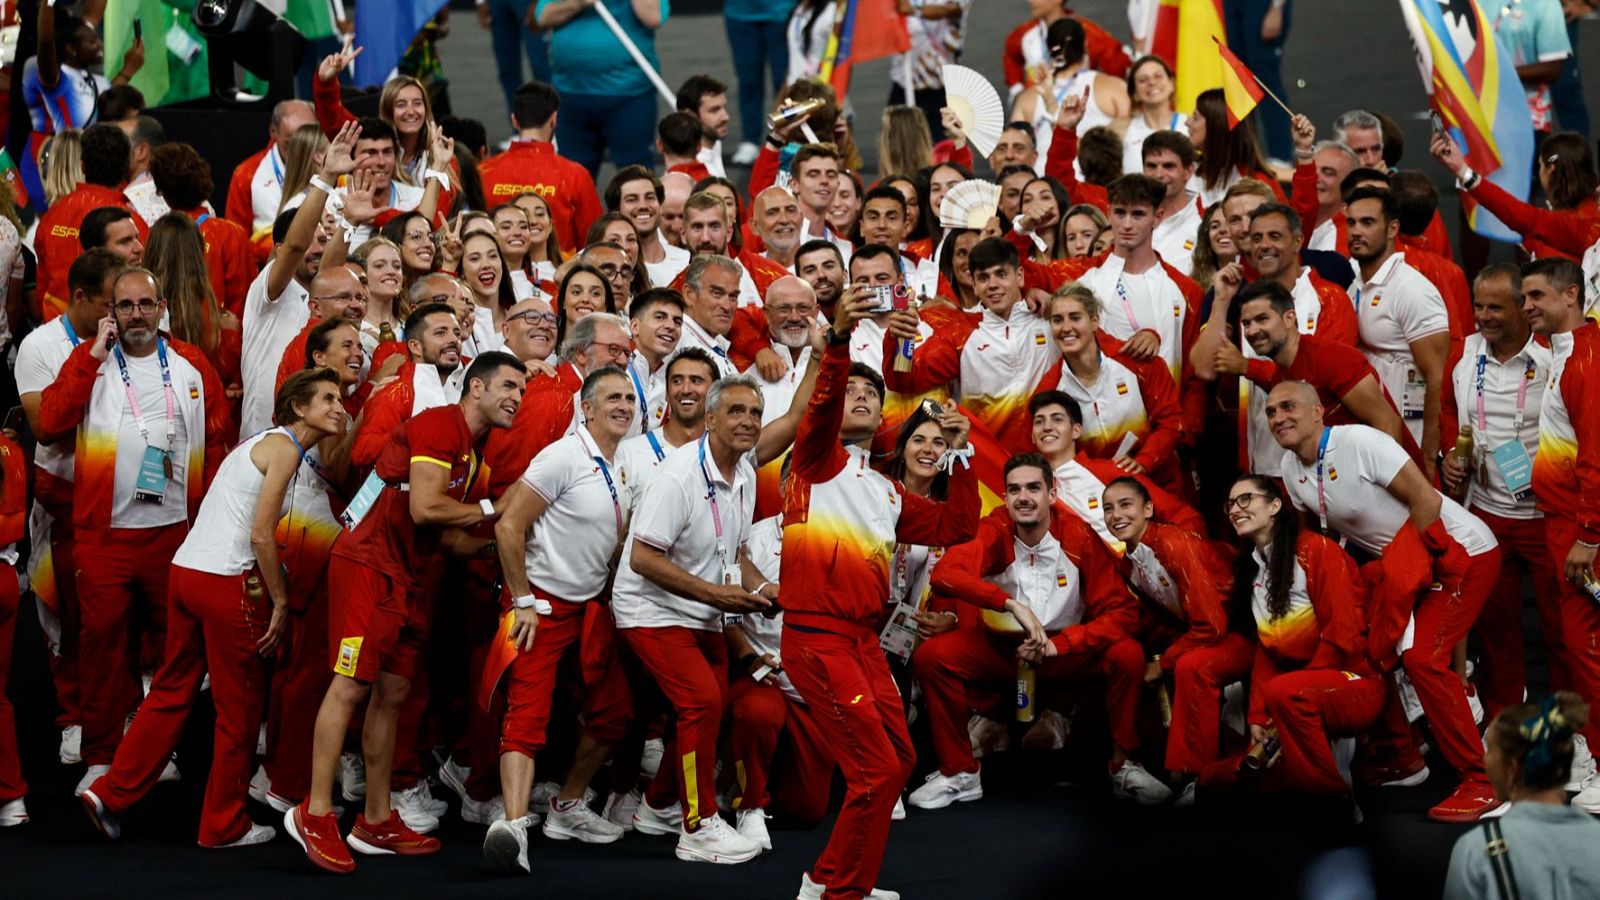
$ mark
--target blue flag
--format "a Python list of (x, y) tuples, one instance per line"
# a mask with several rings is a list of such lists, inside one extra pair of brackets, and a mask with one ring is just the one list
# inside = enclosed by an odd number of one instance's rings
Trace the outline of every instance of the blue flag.
[(357, 87), (370, 87), (381, 85), (397, 67), (412, 41), (422, 29), (446, 4), (447, 0), (356, 0), (354, 7), (354, 46), (364, 48), (361, 56), (354, 61), (352, 79)]

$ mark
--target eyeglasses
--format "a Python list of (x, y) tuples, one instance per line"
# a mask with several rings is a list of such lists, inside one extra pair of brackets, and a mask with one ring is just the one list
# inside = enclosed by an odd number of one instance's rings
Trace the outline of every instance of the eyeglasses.
[(1258, 498), (1266, 499), (1267, 495), (1263, 493), (1246, 492), (1226, 499), (1223, 504), (1223, 511), (1226, 513), (1235, 509), (1243, 510), (1247, 508)]
[(318, 301), (336, 301), (340, 303), (347, 304), (358, 301), (365, 302), (365, 297), (359, 294), (354, 294), (347, 292), (339, 294), (315, 296), (311, 298)]
[(542, 312), (535, 310), (527, 310), (507, 317), (507, 321), (523, 320), (536, 327), (542, 326), (555, 329), (558, 320), (555, 314)]
[(618, 359), (625, 358), (631, 354), (631, 347), (623, 344), (596, 341), (591, 344), (591, 347), (598, 349), (605, 355), (613, 359)]
[(620, 276), (631, 281), (635, 271), (634, 267), (610, 265), (602, 265), (598, 267), (608, 280)]
[(136, 311), (143, 315), (153, 314), (159, 307), (159, 301), (146, 299), (140, 301), (124, 300), (112, 304), (115, 312), (122, 315), (129, 315)]

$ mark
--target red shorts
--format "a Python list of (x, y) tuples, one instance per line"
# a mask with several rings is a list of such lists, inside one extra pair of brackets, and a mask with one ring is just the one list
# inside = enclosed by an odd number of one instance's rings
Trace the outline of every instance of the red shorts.
[(332, 672), (366, 683), (374, 682), (381, 671), (410, 679), (415, 672), (425, 640), (425, 624), (411, 621), (411, 606), (405, 588), (383, 573), (357, 561), (336, 555), (330, 558), (327, 580), (329, 603), (329, 652)]

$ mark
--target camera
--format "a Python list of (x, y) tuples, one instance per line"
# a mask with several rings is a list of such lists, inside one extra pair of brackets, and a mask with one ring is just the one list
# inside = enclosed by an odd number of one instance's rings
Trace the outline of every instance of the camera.
[(891, 312), (909, 308), (911, 304), (912, 293), (909, 287), (903, 283), (898, 283), (891, 285), (878, 285), (871, 287), (877, 300), (871, 310), (874, 314)]

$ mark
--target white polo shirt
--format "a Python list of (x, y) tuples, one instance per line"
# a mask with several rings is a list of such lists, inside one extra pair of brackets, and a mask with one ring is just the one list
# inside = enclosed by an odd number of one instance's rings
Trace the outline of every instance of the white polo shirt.
[[(763, 398), (763, 428), (788, 412), (812, 359), (812, 351), (809, 345), (800, 350), (798, 358), (785, 359), (790, 365), (774, 382), (760, 379)], [(789, 349), (774, 342), (774, 351), (784, 355)], [(748, 371), (760, 378), (753, 365)]]
[[(93, 339), (96, 335), (75, 335), (66, 316), (62, 315), (31, 331), (21, 342), (16, 357), (14, 375), (19, 394), (42, 392), (54, 382), (76, 345), (83, 339)], [(69, 436), (53, 444), (39, 443), (35, 448), (34, 463), (42, 470), (58, 478), (69, 482), (74, 480), (75, 440)]]
[(1158, 223), (1153, 231), (1152, 245), (1162, 260), (1187, 276), (1192, 272), (1192, 255), (1196, 245), (1202, 214), (1197, 198), (1191, 191), (1187, 196), (1187, 202), (1178, 212)]
[(615, 458), (621, 487), (630, 497), (630, 508), (639, 509), (645, 492), (660, 464), (677, 447), (667, 440), (664, 430), (656, 430), (626, 438), (619, 445)]
[(698, 347), (709, 354), (718, 370), (717, 377), (722, 378), (737, 374), (737, 370), (728, 354), (730, 342), (726, 336), (713, 336), (690, 316), (685, 314), (678, 345), (668, 358), (668, 362), (682, 350), (689, 347)]
[[(1512, 494), (1500, 466), (1496, 464), (1490, 452), (1512, 440), (1521, 444), (1530, 461), (1538, 454), (1539, 424), (1546, 383), (1552, 366), (1552, 352), (1530, 338), (1522, 350), (1502, 364), (1489, 352), (1483, 335), (1475, 333), (1465, 339), (1461, 358), (1451, 373), (1450, 389), (1454, 391), (1461, 424), (1470, 424), (1473, 434), (1472, 477), (1465, 506), (1504, 518), (1525, 519), (1541, 518), (1530, 486), (1521, 500)], [(1478, 415), (1480, 364), (1483, 368), (1481, 390), (1483, 417)], [(1453, 440), (1451, 435), (1442, 435), (1443, 441)]]
[(612, 610), (619, 628), (680, 626), (698, 630), (721, 631), (723, 612), (709, 605), (672, 594), (636, 573), (630, 564), (632, 542), (639, 541), (665, 551), (672, 562), (696, 578), (720, 584), (724, 567), (738, 564), (739, 550), (750, 532), (755, 502), (755, 472), (747, 455), (738, 461), (731, 481), (725, 480), (710, 455), (705, 436), (700, 441), (672, 450), (658, 468), (633, 521), (623, 563), (619, 567), (613, 590)]
[(1414, 438), (1420, 442), (1423, 428), (1425, 382), (1411, 353), (1410, 343), (1448, 330), (1449, 324), (1445, 303), (1438, 289), (1419, 272), (1404, 262), (1404, 253), (1394, 252), (1368, 282), (1363, 282), (1357, 266), (1355, 280), (1348, 289), (1357, 313), (1360, 347), (1376, 371), (1380, 381), (1397, 404)]
[(241, 327), (241, 376), (243, 391), (240, 418), (240, 436), (249, 436), (270, 426), (277, 371), (285, 350), (309, 321), (309, 290), (292, 278), (280, 296), (274, 299), (267, 296), (267, 285), (272, 267), (278, 263), (275, 257), (268, 261), (248, 289)]
[(534, 524), (526, 546), (526, 572), (535, 592), (574, 602), (585, 601), (602, 593), (610, 573), (611, 558), (624, 532), (630, 500), (609, 460), (605, 460), (586, 429), (564, 436), (535, 455), (520, 480), (550, 505)]
[[(1398, 443), (1384, 433), (1365, 425), (1330, 426), (1321, 467), (1320, 493), (1318, 463), (1303, 464), (1292, 451), (1284, 451), (1281, 466), (1282, 477), (1295, 507), (1315, 514), (1324, 509), (1328, 526), (1373, 555), (1380, 555), (1410, 517), (1408, 508), (1386, 489), (1410, 457)], [(1454, 501), (1441, 495), (1441, 518), (1449, 534), (1473, 557), (1497, 547), (1497, 540), (1485, 524)]]

